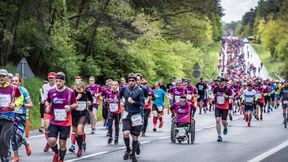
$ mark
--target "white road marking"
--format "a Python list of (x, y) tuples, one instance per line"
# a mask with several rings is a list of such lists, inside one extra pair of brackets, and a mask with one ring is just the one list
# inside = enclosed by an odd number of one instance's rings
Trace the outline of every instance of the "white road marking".
[(288, 140), (275, 147), (271, 149), (266, 152), (265, 152), (250, 160), (247, 162), (258, 162), (266, 158), (275, 153), (288, 146)]
[(72, 162), (81, 160), (96, 156), (98, 156), (109, 153), (109, 151), (102, 151), (104, 152), (100, 152), (88, 155), (80, 157), (81, 158), (76, 158), (68, 160), (64, 160), (67, 162)]

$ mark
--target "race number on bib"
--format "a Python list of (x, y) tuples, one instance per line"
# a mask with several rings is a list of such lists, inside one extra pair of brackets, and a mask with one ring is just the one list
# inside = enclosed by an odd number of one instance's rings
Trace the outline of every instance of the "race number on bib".
[(254, 99), (253, 97), (246, 97), (245, 100), (246, 103), (253, 103)]
[(11, 96), (6, 94), (0, 94), (0, 107), (9, 107), (9, 105), (11, 102)]
[(288, 104), (288, 100), (284, 100), (283, 103), (284, 104)]
[(157, 106), (158, 110), (158, 111), (162, 111), (163, 110), (163, 106)]
[(111, 103), (109, 104), (110, 112), (116, 112), (118, 109), (118, 104), (116, 103)]
[(65, 109), (54, 109), (55, 122), (56, 121), (66, 121), (67, 115), (67, 113)]
[(134, 114), (136, 115), (132, 115), (131, 118), (131, 122), (133, 127), (136, 126), (142, 125), (143, 123), (142, 117), (141, 114)]
[(180, 100), (180, 96), (175, 96), (175, 102), (179, 102)]
[(186, 131), (185, 128), (179, 128), (178, 132), (178, 136), (185, 136), (186, 135)]
[(84, 111), (87, 107), (87, 102), (85, 101), (78, 101), (78, 103), (77, 101), (78, 105), (76, 109), (78, 111)]
[(124, 111), (122, 117), (122, 119), (126, 119), (129, 113), (126, 111)]
[(22, 114), (23, 113), (23, 109), (21, 105), (20, 107), (15, 107), (15, 108), (13, 112), (18, 114)]
[(217, 96), (217, 103), (220, 104), (224, 104), (225, 103), (225, 99), (224, 96)]
[(187, 100), (191, 100), (192, 98), (192, 94), (187, 94)]

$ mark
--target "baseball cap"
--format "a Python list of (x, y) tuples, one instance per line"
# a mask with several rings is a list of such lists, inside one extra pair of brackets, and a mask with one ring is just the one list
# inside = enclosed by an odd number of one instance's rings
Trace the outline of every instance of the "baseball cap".
[(48, 77), (55, 77), (56, 75), (56, 73), (54, 72), (49, 72), (48, 75)]
[(8, 74), (7, 70), (5, 69), (0, 69), (0, 75), (4, 75), (7, 76)]

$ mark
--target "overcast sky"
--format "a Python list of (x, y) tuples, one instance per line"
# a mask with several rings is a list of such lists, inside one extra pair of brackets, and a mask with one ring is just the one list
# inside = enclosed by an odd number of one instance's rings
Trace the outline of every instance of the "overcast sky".
[(256, 7), (257, 5), (258, 0), (221, 0), (222, 8), (223, 6), (224, 10), (225, 16), (222, 17), (222, 20), (226, 22), (236, 21), (241, 20), (243, 15), (252, 8)]

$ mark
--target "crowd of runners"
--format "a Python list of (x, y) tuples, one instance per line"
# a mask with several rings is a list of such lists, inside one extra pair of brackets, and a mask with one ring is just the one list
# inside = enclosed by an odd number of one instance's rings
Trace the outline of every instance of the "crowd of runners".
[[(80, 158), (86, 149), (87, 140), (84, 128), (88, 121), (92, 135), (96, 133), (96, 115), (98, 109), (102, 109), (102, 114), (104, 125), (107, 129), (107, 144), (119, 144), (119, 134), (122, 127), (123, 139), (126, 149), (123, 157), (124, 161), (130, 159), (134, 162), (138, 161), (135, 154), (140, 155), (139, 135), (144, 138), (150, 121), (153, 125), (153, 131), (156, 132), (163, 127), (163, 111), (168, 108), (177, 124), (189, 123), (195, 114), (204, 115), (209, 111), (215, 111), (217, 138), (218, 143), (222, 141), (221, 125), (223, 125), (223, 134), (228, 135), (228, 120), (233, 120), (233, 114), (242, 114), (249, 128), (253, 117), (257, 120), (263, 120), (263, 113), (270, 113), (282, 105), (284, 122), (287, 116), (286, 110), (288, 103), (288, 83), (279, 81), (260, 78), (260, 71), (256, 72), (257, 66), (248, 62), (249, 52), (244, 52), (246, 46), (240, 38), (223, 38), (218, 67), (220, 77), (210, 80), (201, 78), (197, 84), (193, 84), (190, 79), (171, 79), (165, 87), (163, 80), (159, 80), (152, 85), (148, 85), (148, 81), (139, 73), (131, 73), (126, 77), (121, 78), (120, 82), (110, 79), (106, 80), (106, 85), (102, 86), (96, 84), (93, 76), (89, 77), (87, 86), (83, 85), (85, 81), (81, 76), (76, 76), (73, 87), (69, 88), (65, 85), (66, 77), (63, 72), (50, 72), (47, 76), (48, 82), (44, 82), (39, 92), (39, 100), (41, 120), (41, 127), (40, 132), (45, 133), (46, 144), (43, 151), (47, 153), (50, 148), (54, 153), (53, 162), (63, 162), (67, 151), (72, 153), (77, 151), (76, 156)], [(9, 161), (9, 151), (12, 145), (12, 162), (19, 162), (18, 149), (24, 144), (27, 155), (31, 156), (31, 147), (24, 134), (27, 109), (34, 107), (28, 92), (22, 85), (20, 76), (11, 74), (4, 69), (0, 69), (0, 155), (3, 162)], [(69, 137), (72, 145), (68, 148), (66, 142)], [(262, 69), (262, 63), (259, 68)]]

